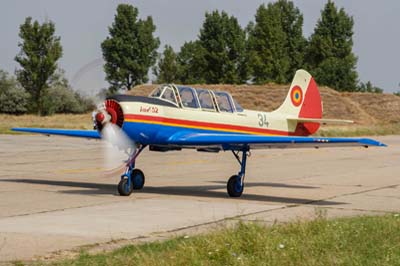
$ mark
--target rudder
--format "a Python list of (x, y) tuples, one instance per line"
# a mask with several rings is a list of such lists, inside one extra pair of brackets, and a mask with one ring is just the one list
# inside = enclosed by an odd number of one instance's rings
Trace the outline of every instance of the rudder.
[[(283, 103), (275, 112), (287, 117), (304, 118), (309, 118), (318, 119), (322, 118), (322, 103), (320, 94), (316, 83), (313, 77), (305, 70), (298, 70), (295, 75), (291, 84), (288, 94)], [(321, 124), (317, 123), (305, 122), (307, 123), (298, 123), (296, 127), (296, 135), (309, 135), (315, 133)]]

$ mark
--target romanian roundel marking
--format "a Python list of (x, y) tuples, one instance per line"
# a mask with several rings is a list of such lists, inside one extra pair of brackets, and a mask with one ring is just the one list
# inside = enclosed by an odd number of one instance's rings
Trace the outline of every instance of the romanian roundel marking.
[(290, 94), (293, 105), (297, 107), (300, 106), (303, 100), (303, 94), (301, 88), (298, 86), (294, 86), (292, 89)]

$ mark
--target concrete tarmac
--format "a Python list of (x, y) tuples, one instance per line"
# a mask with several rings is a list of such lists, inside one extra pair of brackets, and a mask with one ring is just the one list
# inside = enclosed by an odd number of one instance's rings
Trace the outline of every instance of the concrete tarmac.
[(135, 192), (129, 197), (118, 197), (116, 189), (120, 173), (105, 172), (103, 145), (100, 141), (59, 137), (20, 135), (0, 135), (0, 262), (15, 260), (28, 260), (54, 254), (59, 251), (77, 249), (81, 246), (134, 239), (149, 239), (165, 235), (186, 233), (201, 228), (206, 231), (210, 225), (223, 221), (240, 219), (265, 221), (266, 223), (313, 218), (322, 208), (329, 217), (400, 212), (400, 135), (376, 138), (390, 146), (386, 148), (338, 148), (316, 149), (257, 150), (252, 152), (248, 162), (244, 195), (239, 199), (228, 198), (226, 191), (226, 183), (229, 177), (239, 171), (239, 165), (230, 152), (210, 153), (201, 153), (189, 150), (163, 153), (144, 151), (137, 161), (137, 167), (143, 170), (146, 176), (146, 183), (143, 190)]

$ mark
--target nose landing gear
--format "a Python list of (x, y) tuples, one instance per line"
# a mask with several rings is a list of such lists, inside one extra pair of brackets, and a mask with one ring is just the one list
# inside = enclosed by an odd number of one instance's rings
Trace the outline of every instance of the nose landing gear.
[(133, 191), (134, 190), (139, 190), (143, 188), (145, 181), (145, 177), (143, 172), (139, 169), (135, 169), (135, 163), (136, 159), (142, 151), (146, 146), (147, 145), (141, 145), (138, 149), (134, 151), (132, 155), (131, 155), (126, 167), (125, 173), (121, 176), (121, 179), (118, 185), (118, 191), (119, 195), (124, 196), (129, 196)]

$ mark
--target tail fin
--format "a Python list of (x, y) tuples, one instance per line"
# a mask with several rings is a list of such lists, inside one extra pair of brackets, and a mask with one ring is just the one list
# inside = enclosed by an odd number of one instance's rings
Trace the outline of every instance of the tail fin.
[(321, 123), (311, 122), (305, 122), (297, 123), (296, 118), (322, 119), (322, 104), (320, 94), (315, 81), (311, 75), (305, 70), (298, 70), (294, 77), (287, 96), (283, 103), (275, 112), (287, 117), (289, 123), (295, 123), (295, 135), (309, 135), (315, 133), (318, 129)]

